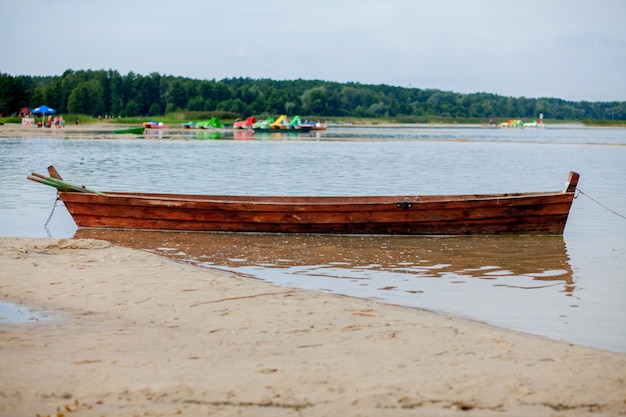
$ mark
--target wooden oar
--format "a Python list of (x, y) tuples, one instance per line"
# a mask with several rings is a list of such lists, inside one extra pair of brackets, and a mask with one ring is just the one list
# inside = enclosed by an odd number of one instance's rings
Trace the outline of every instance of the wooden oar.
[(78, 192), (89, 193), (102, 194), (94, 190), (89, 189), (83, 186), (79, 186), (56, 178), (48, 177), (38, 173), (34, 172), (26, 178), (27, 179), (57, 188), (59, 191), (72, 192)]
[(59, 180), (64, 180), (52, 164), (48, 168), (48, 170), (50, 177), (55, 178)]
[(30, 175), (26, 177), (28, 178), (27, 179), (46, 185), (51, 186), (57, 188), (57, 186), (45, 178), (41, 178), (40, 176)]

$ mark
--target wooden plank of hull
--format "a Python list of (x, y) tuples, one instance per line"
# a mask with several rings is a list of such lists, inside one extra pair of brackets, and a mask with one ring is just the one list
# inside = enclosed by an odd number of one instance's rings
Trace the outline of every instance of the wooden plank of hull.
[(497, 219), (469, 222), (464, 221), (444, 222), (396, 223), (340, 223), (336, 224), (260, 223), (224, 223), (188, 221), (183, 222), (164, 219), (146, 219), (106, 218), (91, 216), (77, 216), (77, 223), (82, 227), (161, 230), (222, 232), (294, 233), (376, 234), (419, 235), (452, 235), (475, 234), (496, 234), (517, 233), (558, 234), (564, 233), (565, 216), (553, 216), (549, 217), (516, 219), (512, 221)]
[(573, 193), (532, 193), (499, 195), (495, 199), (482, 196), (425, 197), (413, 203), (410, 209), (397, 208), (397, 203), (405, 197), (278, 197), (225, 197), (142, 195), (128, 193), (99, 195), (83, 193), (59, 193), (79, 227), (93, 227), (209, 231), (322, 233), (415, 234), (520, 233), (562, 233), (573, 197)]
[[(324, 197), (304, 196), (237, 196), (171, 194), (116, 192), (103, 192), (107, 199), (115, 199), (121, 201), (127, 201), (129, 204), (136, 201), (146, 205), (163, 204), (169, 204), (174, 205), (189, 204), (191, 208), (195, 204), (203, 204), (207, 203), (216, 204), (230, 204), (239, 203), (247, 205), (254, 204), (263, 207), (261, 203), (267, 203), (266, 210), (275, 210), (278, 205), (282, 204), (291, 208), (306, 207), (314, 205), (336, 206), (345, 208), (349, 204), (354, 204), (357, 208), (369, 204), (395, 204), (407, 200), (411, 202), (427, 202), (434, 203), (439, 202), (488, 200), (514, 198), (562, 195), (565, 193), (557, 192), (488, 194), (438, 196), (434, 195), (422, 196), (333, 196)], [(349, 208), (353, 210), (354, 206)]]
[(503, 205), (496, 207), (476, 206), (467, 205), (463, 207), (427, 207), (410, 210), (397, 209), (358, 211), (337, 211), (319, 210), (308, 212), (275, 211), (275, 212), (248, 210), (223, 210), (211, 208), (191, 209), (184, 207), (153, 207), (103, 204), (77, 204), (66, 201), (69, 211), (74, 215), (88, 215), (96, 217), (166, 219), (184, 222), (189, 221), (224, 223), (301, 223), (324, 224), (377, 222), (381, 223), (398, 222), (455, 221), (461, 219), (468, 221), (492, 218), (516, 218), (530, 215), (537, 216), (545, 216), (568, 213), (569, 202), (551, 203), (537, 203), (530, 205)]
[(267, 197), (249, 197), (245, 200), (241, 197), (214, 197), (214, 198), (199, 196), (195, 199), (191, 196), (169, 197), (135, 194), (105, 193), (101, 194), (61, 192), (60, 196), (64, 201), (88, 204), (114, 205), (124, 207), (164, 208), (175, 211), (176, 209), (197, 210), (205, 210), (271, 212), (359, 212), (386, 211), (398, 213), (410, 213), (416, 209), (420, 210), (429, 209), (434, 210), (483, 207), (492, 208), (571, 202), (574, 194), (564, 193), (535, 193), (508, 195), (499, 195), (495, 197), (471, 196), (431, 197), (423, 197), (416, 201), (407, 200), (413, 207), (403, 210), (398, 208), (396, 204), (405, 202), (405, 197), (379, 197), (375, 199), (371, 197), (328, 197), (324, 198), (314, 197), (282, 197), (271, 200)]

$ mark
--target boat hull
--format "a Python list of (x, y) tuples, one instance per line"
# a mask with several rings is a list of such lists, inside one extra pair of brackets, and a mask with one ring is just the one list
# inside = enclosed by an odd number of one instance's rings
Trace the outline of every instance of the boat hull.
[(143, 134), (145, 129), (142, 125), (141, 127), (137, 127), (113, 130), (113, 133), (118, 134)]
[(107, 192), (100, 194), (73, 192), (59, 192), (59, 196), (69, 211), (78, 227), (100, 228), (222, 232), (316, 233), (333, 234), (439, 235), (488, 234), (562, 234), (568, 217), (579, 175), (573, 172), (564, 191), (554, 192), (440, 196), (329, 197), (288, 197), (220, 196)]

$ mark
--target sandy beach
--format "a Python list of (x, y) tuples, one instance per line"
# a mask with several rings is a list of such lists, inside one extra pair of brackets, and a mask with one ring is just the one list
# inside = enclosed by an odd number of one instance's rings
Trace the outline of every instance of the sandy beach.
[[(107, 139), (135, 137), (138, 135), (124, 134), (115, 134), (113, 131), (117, 129), (125, 129), (131, 127), (136, 127), (141, 125), (132, 125), (108, 122), (88, 123), (75, 125), (66, 120), (66, 126), (62, 128), (53, 127), (51, 128), (39, 128), (33, 125), (25, 125), (9, 123), (0, 126), (0, 138), (25, 138), (52, 137), (82, 139)], [(172, 129), (176, 131), (183, 129), (179, 126), (173, 126)]]
[(278, 287), (244, 277), (182, 264), (141, 251), (117, 247), (103, 240), (1, 238), (0, 243), (0, 301), (14, 303), (45, 315), (45, 319), (0, 324), (0, 416), (162, 416), (166, 415), (343, 416), (427, 415), (442, 416), (613, 416), (626, 414), (626, 355), (567, 344), (426, 311), (377, 303), (372, 301)]

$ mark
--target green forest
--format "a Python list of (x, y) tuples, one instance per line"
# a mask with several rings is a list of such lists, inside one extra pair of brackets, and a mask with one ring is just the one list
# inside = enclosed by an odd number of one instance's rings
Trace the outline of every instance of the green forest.
[(21, 109), (35, 107), (45, 104), (64, 114), (76, 114), (98, 117), (155, 117), (174, 112), (201, 112), (220, 116), (226, 119), (253, 116), (261, 117), (283, 114), (311, 117), (384, 118), (402, 122), (428, 121), (429, 118), (482, 121), (492, 118), (507, 119), (537, 119), (541, 113), (546, 119), (569, 120), (626, 121), (626, 102), (575, 102), (554, 98), (507, 97), (488, 93), (464, 94), (440, 90), (354, 83), (341, 83), (318, 80), (284, 80), (233, 78), (218, 80), (202, 80), (157, 74), (141, 75), (133, 72), (123, 75), (114, 70), (66, 70), (61, 76), (37, 76), (0, 74), (0, 117), (18, 116)]

